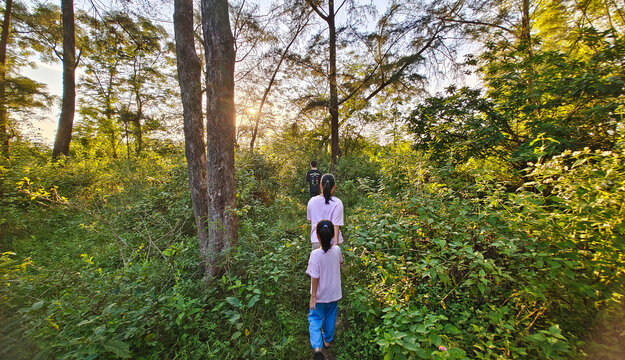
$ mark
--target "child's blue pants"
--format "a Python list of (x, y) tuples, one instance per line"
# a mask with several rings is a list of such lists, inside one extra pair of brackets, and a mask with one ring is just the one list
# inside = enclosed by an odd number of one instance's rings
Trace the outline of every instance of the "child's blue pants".
[(309, 325), (310, 341), (313, 349), (322, 348), (323, 344), (321, 330), (323, 327), (323, 337), (327, 343), (333, 340), (337, 315), (337, 310), (338, 300), (330, 303), (317, 303), (315, 310), (310, 309), (309, 316), (308, 315)]

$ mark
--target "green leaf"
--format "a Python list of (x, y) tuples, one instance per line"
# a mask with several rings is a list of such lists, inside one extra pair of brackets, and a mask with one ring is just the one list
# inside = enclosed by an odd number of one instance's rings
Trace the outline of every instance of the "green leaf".
[(430, 334), (429, 339), (431, 343), (437, 347), (441, 345), (442, 344), (442, 340), (440, 336), (437, 334)]
[(229, 319), (230, 322), (234, 324), (234, 323), (240, 319), (241, 315), (241, 314), (237, 312), (238, 313), (234, 313)]
[(552, 325), (549, 329), (549, 333), (550, 333), (554, 335), (560, 335), (561, 333), (561, 329), (560, 331), (559, 325), (555, 324), (556, 325)]
[(112, 352), (117, 356), (121, 358), (131, 358), (131, 355), (128, 344), (125, 343), (119, 340), (111, 340), (109, 341), (103, 345), (105, 349), (111, 352)]
[(84, 320), (80, 322), (76, 325), (78, 327), (88, 324), (92, 323), (95, 319), (96, 318), (91, 318), (93, 319), (85, 320)]
[(227, 297), (226, 300), (228, 303), (237, 308), (241, 308), (242, 304), (240, 302), (238, 298), (234, 297)]
[(461, 333), (456, 326), (455, 326), (451, 324), (446, 324), (444, 327), (445, 332), (450, 334), (453, 335), (457, 335)]
[(44, 303), (44, 300), (40, 300), (40, 301), (34, 303), (31, 308), (33, 310), (38, 310), (42, 308)]
[(247, 305), (247, 308), (251, 308), (260, 298), (261, 297), (257, 294), (250, 299)]
[(416, 337), (412, 335), (409, 335), (403, 339), (403, 344), (402, 342), (403, 347), (410, 351), (416, 352), (419, 348), (417, 344), (416, 343)]

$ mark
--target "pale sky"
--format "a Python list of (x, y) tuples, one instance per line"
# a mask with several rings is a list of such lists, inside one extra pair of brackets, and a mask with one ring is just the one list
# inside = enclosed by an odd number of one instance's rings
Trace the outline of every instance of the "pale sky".
[[(40, 138), (47, 144), (52, 145), (55, 137), (60, 111), (60, 99), (56, 105), (52, 106), (48, 111), (37, 114), (32, 121), (33, 127), (28, 129), (23, 129), (28, 135)], [(36, 81), (47, 84), (50, 94), (55, 95), (61, 98), (62, 90), (62, 63), (47, 64), (36, 61), (37, 67), (36, 69), (25, 68), (22, 73), (26, 76)], [(383, 13), (388, 4), (388, 0), (372, 0), (378, 9), (379, 13)], [(430, 88), (439, 89), (449, 85), (447, 84), (430, 84)], [(257, 0), (261, 6), (261, 9), (266, 8), (269, 1), (263, 0)], [(466, 81), (471, 85), (475, 85), (478, 80), (470, 77)], [(79, 83), (80, 72), (78, 70), (76, 76), (77, 76), (76, 83)]]
[[(23, 75), (36, 81), (46, 84), (50, 94), (55, 95), (61, 98), (62, 90), (62, 64), (55, 64), (51, 65), (37, 62), (37, 69), (25, 68), (22, 72)], [(39, 112), (34, 120), (32, 118), (33, 129), (24, 129), (30, 135), (39, 135), (45, 143), (51, 145), (53, 144), (60, 114), (60, 104), (56, 104), (50, 108), (45, 112)]]
[[(36, 69), (25, 68), (22, 72), (23, 75), (41, 83), (47, 84), (50, 94), (58, 96), (60, 100), (62, 93), (62, 63), (51, 64), (47, 64), (36, 61), (37, 67)], [(40, 136), (45, 143), (51, 145), (53, 144), (60, 114), (60, 101), (55, 106), (51, 107), (47, 112), (42, 112), (35, 117), (32, 121), (34, 128), (24, 129), (29, 135)], [(372, 3), (374, 3), (381, 13), (385, 10), (388, 4), (388, 0), (373, 0)], [(274, 1), (262, 0), (255, 0), (260, 4), (261, 10), (265, 9)], [(77, 71), (77, 76), (76, 83), (79, 84), (79, 74)], [(173, 14), (162, 17), (169, 19)]]

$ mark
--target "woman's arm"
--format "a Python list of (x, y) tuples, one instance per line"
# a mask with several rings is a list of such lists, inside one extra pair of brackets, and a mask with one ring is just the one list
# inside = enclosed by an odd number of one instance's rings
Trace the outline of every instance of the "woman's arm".
[(334, 225), (334, 235), (333, 244), (335, 245), (339, 245), (339, 228), (341, 228), (337, 225)]
[(316, 294), (318, 287), (319, 282), (319, 278), (311, 278), (312, 282), (312, 287), (309, 305), (310, 307), (310, 309), (315, 310), (316, 308)]

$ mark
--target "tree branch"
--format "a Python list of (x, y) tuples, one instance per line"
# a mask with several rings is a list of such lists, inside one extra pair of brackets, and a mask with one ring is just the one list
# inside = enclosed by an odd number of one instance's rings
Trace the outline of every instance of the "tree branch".
[(329, 18), (329, 16), (322, 13), (320, 9), (311, 1), (313, 0), (306, 0), (306, 1), (317, 14), (319, 16), (325, 21), (328, 22)]
[(474, 25), (479, 25), (497, 28), (514, 35), (515, 33), (514, 31), (510, 29), (500, 25), (485, 22), (474, 20), (467, 20), (460, 18), (441, 18), (442, 21), (450, 22), (454, 22), (463, 24)]
[(365, 101), (368, 101), (376, 95), (387, 86), (397, 79), (406, 68), (420, 58), (422, 53), (431, 47), (434, 42), (438, 37), (438, 34), (442, 31), (445, 26), (439, 27), (426, 44), (416, 53), (409, 57), (413, 59), (407, 60), (405, 64), (397, 71), (389, 77), (389, 79), (378, 86), (370, 95), (365, 98)]

